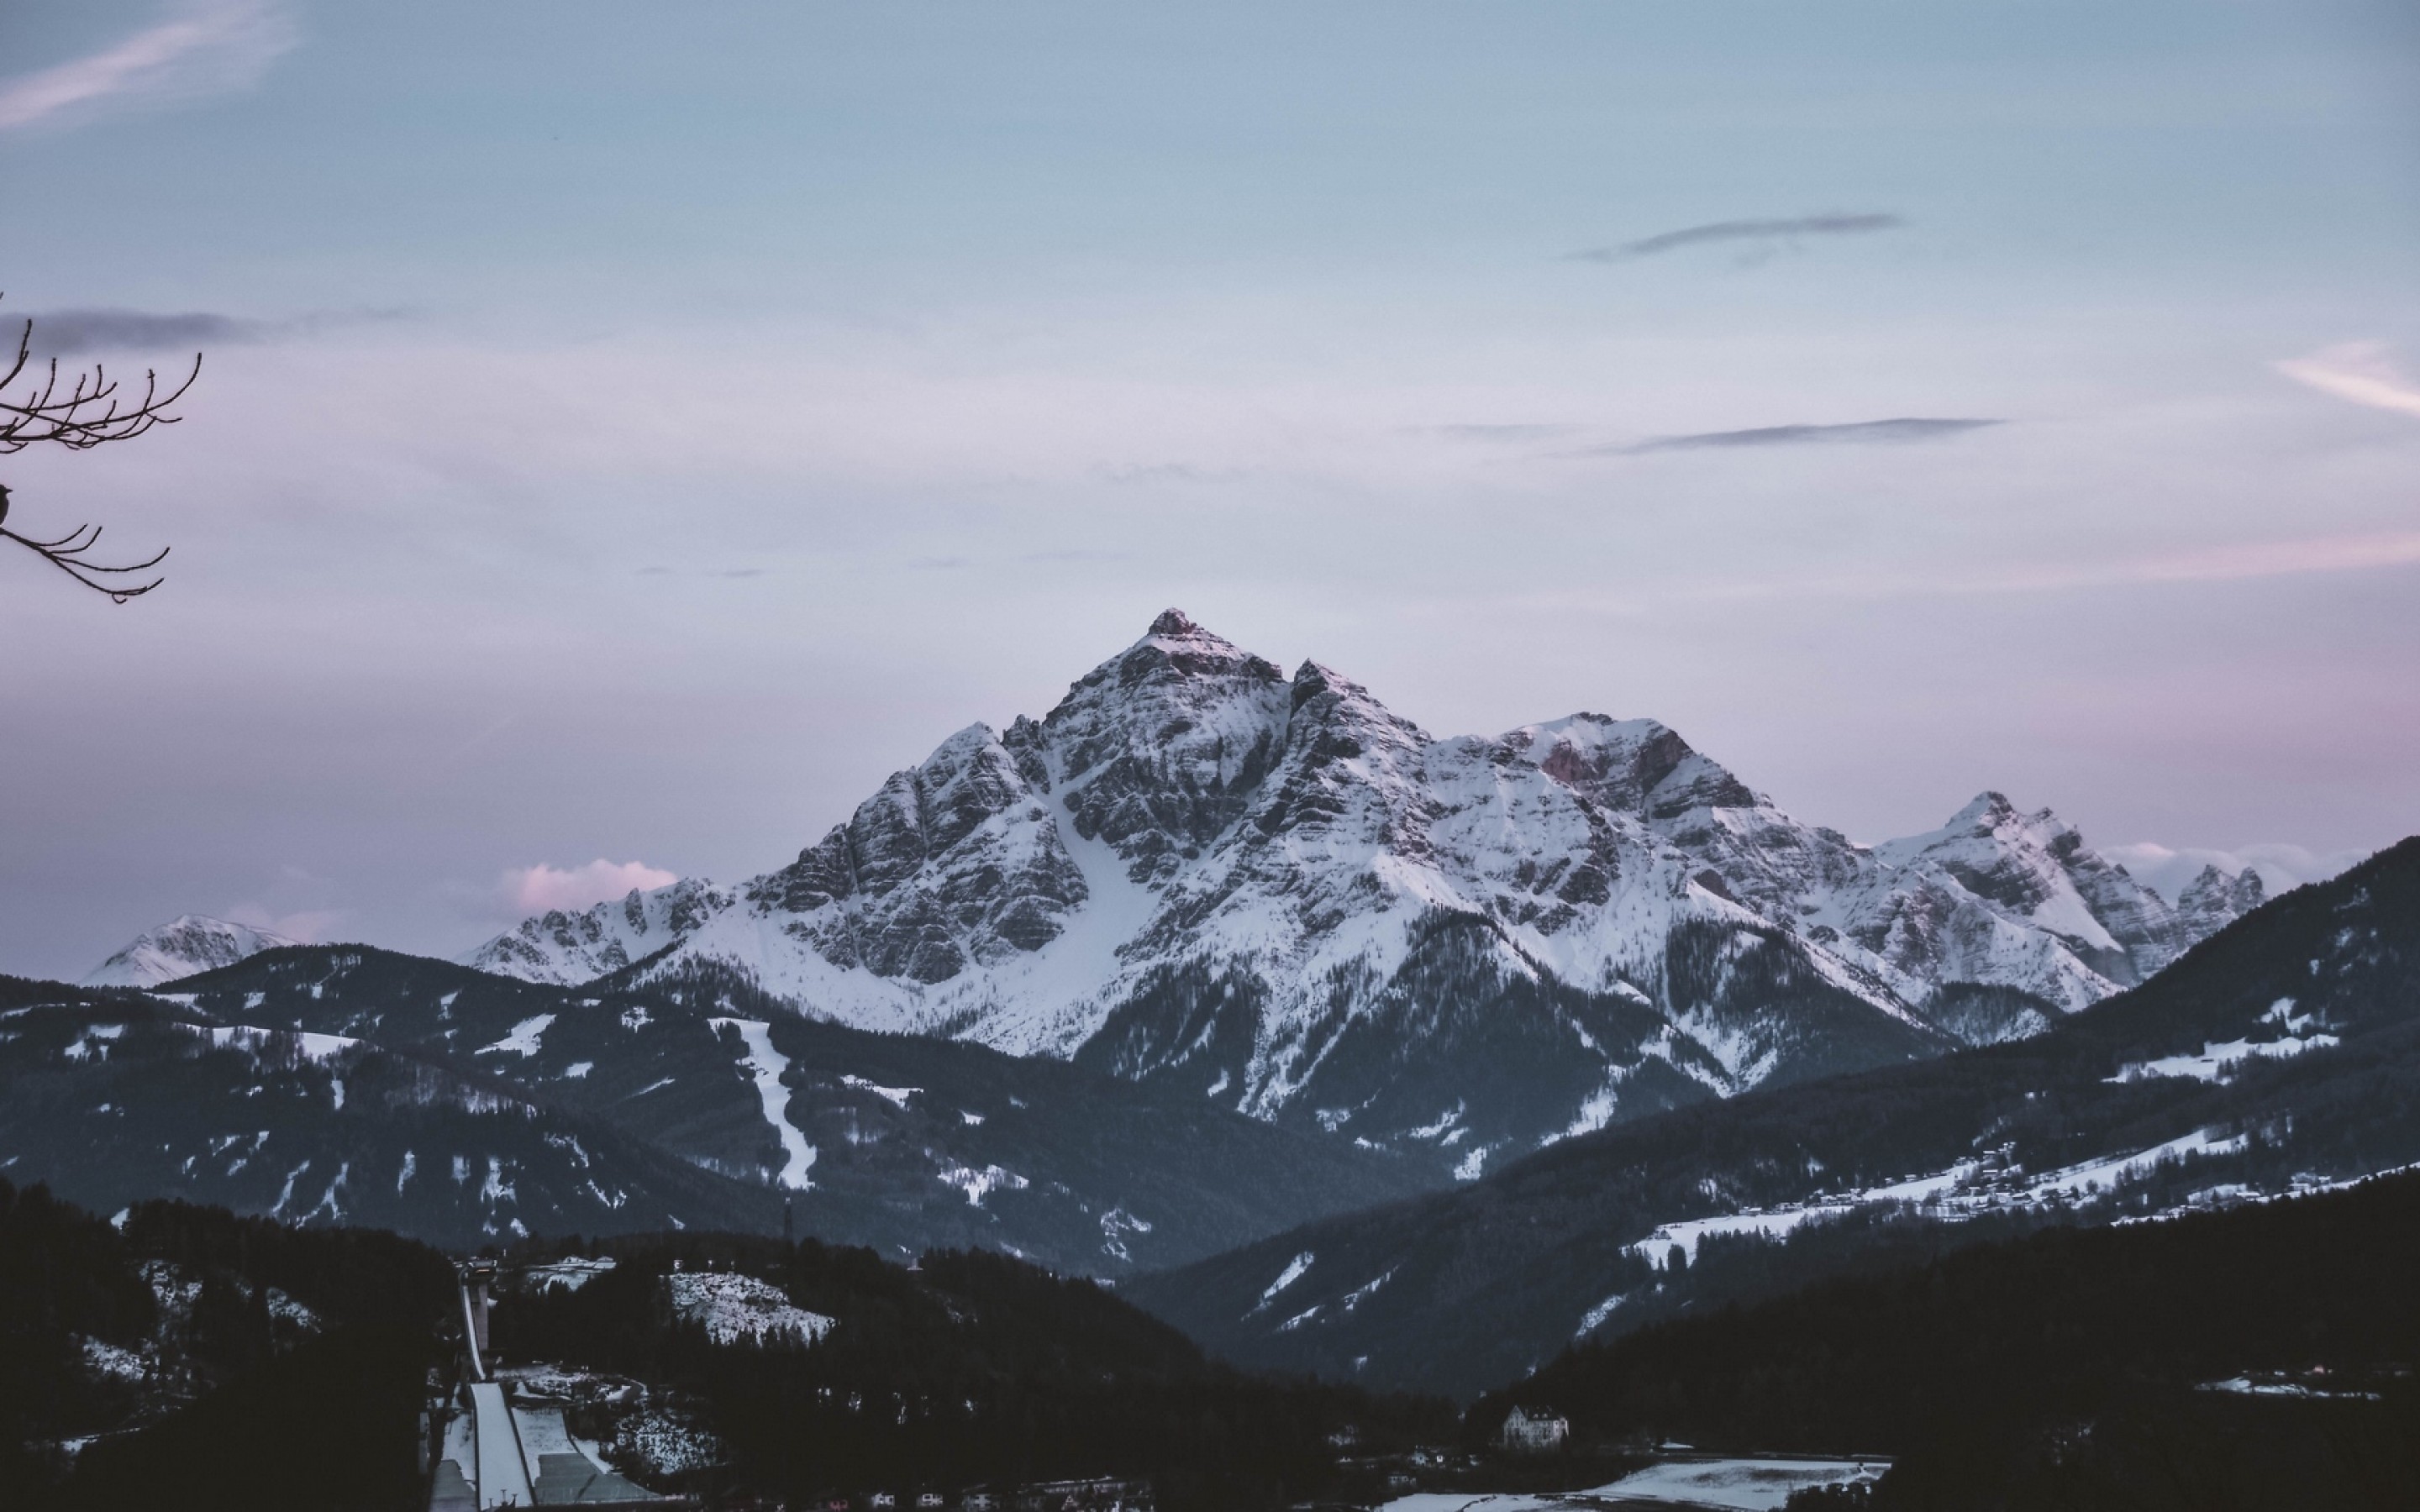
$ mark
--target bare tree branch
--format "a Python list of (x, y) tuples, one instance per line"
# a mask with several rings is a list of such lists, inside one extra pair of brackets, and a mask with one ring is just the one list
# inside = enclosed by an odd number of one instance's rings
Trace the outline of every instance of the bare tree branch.
[[(20, 393), (8, 393), (31, 365), (33, 321), (23, 322), (18, 351), (0, 382), (0, 455), (11, 455), (46, 441), (76, 452), (141, 436), (158, 424), (177, 424), (180, 417), (167, 412), (197, 380), (202, 359), (196, 352), (190, 371), (174, 388), (163, 393), (156, 371), (147, 369), (142, 396), (120, 395), (118, 385), (97, 361), (88, 373), (75, 370), (63, 392), (58, 360), (54, 356)], [(147, 560), (124, 565), (106, 565), (88, 557), (101, 536), (101, 527), (83, 524), (62, 536), (45, 541), (6, 528), (10, 490), (0, 485), (0, 536), (23, 545), (81, 584), (122, 603), (154, 590), (164, 579), (135, 584), (125, 579), (155, 567), (168, 553), (166, 547)]]
[(24, 546), (86, 587), (104, 594), (120, 603), (151, 592), (165, 579), (161, 577), (138, 585), (101, 579), (147, 571), (163, 560), (171, 548), (163, 548), (150, 559), (125, 565), (112, 566), (94, 562), (85, 554), (101, 539), (102, 527), (84, 523), (57, 539), (42, 540), (24, 535), (5, 527), (12, 490), (0, 484), (0, 536)]

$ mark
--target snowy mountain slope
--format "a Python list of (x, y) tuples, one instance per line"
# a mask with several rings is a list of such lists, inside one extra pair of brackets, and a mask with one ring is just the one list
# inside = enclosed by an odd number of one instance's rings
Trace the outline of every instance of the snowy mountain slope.
[(22, 1183), (39, 1180), (102, 1212), (151, 1197), (174, 1196), (296, 1222), (392, 1227), (440, 1243), (467, 1246), (532, 1232), (628, 1232), (675, 1226), (763, 1229), (779, 1222), (779, 1200), (756, 1184), (711, 1172), (602, 1121), (545, 1104), (495, 1079), (405, 1056), (356, 1036), (211, 1019), (175, 1001), (1, 980), (0, 1172)]
[(1467, 1178), (1510, 1154), (1605, 1123), (1709, 1097), (2030, 1032), (2155, 970), (2239, 902), (2214, 893), (2188, 921), (2047, 813), (2025, 816), (1987, 794), (1938, 832), (1870, 850), (1793, 819), (1660, 723), (1584, 714), (1493, 737), (1432, 738), (1336, 671), (1308, 662), (1291, 677), (1171, 610), (1141, 640), (1078, 682), (1045, 718), (962, 730), (786, 867), (730, 890), (687, 883), (677, 906), (656, 893), (525, 925), (471, 958), (487, 968), (558, 982), (671, 943), (639, 976), (706, 963), (740, 972), (811, 1015), (869, 1028), (969, 1038), (1019, 1055), (1070, 1056), (1129, 1078), (1169, 1080), (1243, 1111), (1433, 1158)]
[(187, 915), (143, 933), (106, 959), (85, 979), (85, 985), (148, 987), (238, 962), (264, 950), (297, 943), (267, 931), (199, 915)]
[[(358, 1041), (565, 1118), (602, 1126), (749, 1197), (742, 1228), (779, 1232), (786, 1207), (799, 1233), (900, 1252), (974, 1245), (1023, 1255), (1069, 1272), (1111, 1274), (1198, 1257), (1307, 1219), (1432, 1189), (1444, 1179), (1425, 1166), (1248, 1118), (1177, 1089), (1120, 1081), (1060, 1060), (1012, 1057), (962, 1041), (875, 1034), (802, 1017), (728, 974), (702, 965), (628, 989), (534, 985), (438, 961), (352, 946), (283, 951), (181, 983), (173, 998), (194, 1015), (317, 1040)], [(240, 1092), (232, 1108), (194, 1105), (188, 1117), (209, 1128), (251, 1116)], [(696, 1209), (671, 1209), (694, 1225)]]
[[(1683, 1109), (1560, 1143), (1467, 1186), (1305, 1227), (1196, 1265), (1136, 1279), (1125, 1293), (1240, 1365), (1461, 1393), (1511, 1380), (1580, 1336), (1618, 1333), (1719, 1306), (1727, 1296), (1691, 1288), (1715, 1251), (1732, 1280), (1790, 1286), (1794, 1263), (1830, 1263), (1868, 1243), (1888, 1247), (1913, 1223), (1931, 1227), (1907, 1246), (1918, 1256), (2031, 1225), (2131, 1220), (2312, 1190), (2420, 1162), (2420, 838), (2237, 920), (2154, 980), (2026, 1040), (1810, 1085), (1761, 1089), (1719, 1108)], [(1788, 1235), (1811, 1242), (1797, 1252), (1752, 1247)], [(1669, 1262), (1677, 1250), (1689, 1260), (1686, 1285)]]

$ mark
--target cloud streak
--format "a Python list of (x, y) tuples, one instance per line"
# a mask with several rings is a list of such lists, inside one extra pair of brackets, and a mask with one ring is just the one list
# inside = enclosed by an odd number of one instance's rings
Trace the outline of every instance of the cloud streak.
[(1805, 424), (1661, 437), (1638, 443), (1589, 449), (1580, 455), (1620, 455), (1686, 450), (1770, 448), (1778, 446), (1877, 443), (1904, 443), (1944, 439), (2006, 423), (1993, 418), (1897, 417), (1874, 421), (1826, 424)]
[(0, 131), (70, 123), (110, 105), (200, 97), (249, 87), (299, 39), (286, 8), (268, 0), (186, 0), (164, 20), (99, 52), (0, 84)]
[(1604, 263), (1621, 262), (1696, 245), (1741, 241), (1767, 242), (1806, 237), (1867, 234), (1902, 227), (1907, 222), (1896, 214), (1875, 212), (1817, 214), (1803, 217), (1750, 219), (1713, 223), (1677, 229), (1620, 245), (1582, 250), (1569, 255), (1573, 259)]
[(1908, 567), (1831, 574), (1795, 573), (1728, 579), (1667, 579), (1652, 589), (1627, 589), (1613, 597), (1592, 592), (1536, 593), (1481, 600), (1491, 609), (1515, 605), (1524, 610), (1592, 612), (1625, 620), (1659, 613), (1673, 606), (1790, 601), (1812, 599), (1903, 600), (2143, 588), (2169, 584), (2208, 584), (2420, 566), (2420, 531), (2252, 542), (2198, 550), (2085, 562), (2023, 563), (1965, 572)]
[(2381, 342), (2360, 342), (2333, 347), (2304, 357), (2277, 363), (2277, 369), (2286, 376), (2311, 388), (2358, 405), (2420, 417), (2420, 386), (2392, 363)]
[(2051, 592), (2171, 584), (2235, 582), (2284, 577), (2381, 570), (2420, 564), (2420, 532), (2390, 532), (2249, 542), (2190, 550), (2104, 561), (2020, 565), (1970, 574), (1942, 572), (1845, 578), (1804, 577), (1711, 586), (1702, 597), (1776, 597), (1811, 594), (1868, 597)]
[(121, 350), (191, 349), (211, 345), (250, 344), (268, 339), (272, 329), (262, 322), (209, 313), (157, 314), (121, 309), (54, 310), (19, 318), (33, 322), (33, 345), (44, 355), (71, 356), (90, 351)]
[(333, 326), (407, 318), (412, 313), (399, 308), (315, 312), (285, 319), (264, 320), (208, 312), (158, 313), (120, 308), (98, 307), (54, 310), (0, 319), (0, 333), (11, 332), (30, 321), (32, 346), (37, 355), (67, 357), (96, 351), (192, 351), (207, 347), (258, 344), (311, 335)]
[(1485, 443), (1516, 444), (1554, 439), (1571, 434), (1581, 427), (1566, 424), (1444, 424), (1411, 428), (1414, 434), (1427, 435), (1451, 440)]

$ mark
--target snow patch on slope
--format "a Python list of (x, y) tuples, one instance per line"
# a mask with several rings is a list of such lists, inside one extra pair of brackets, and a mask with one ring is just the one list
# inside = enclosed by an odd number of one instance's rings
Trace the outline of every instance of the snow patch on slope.
[(808, 1175), (817, 1153), (799, 1130), (786, 1119), (791, 1091), (783, 1081), (790, 1061), (770, 1044), (769, 1026), (766, 1022), (717, 1017), (709, 1021), (717, 1029), (732, 1028), (740, 1035), (746, 1051), (742, 1063), (749, 1072), (759, 1094), (766, 1120), (773, 1127), (784, 1154), (784, 1165), (777, 1179), (778, 1184), (800, 1192), (814, 1189)]
[(678, 1316), (704, 1326), (710, 1341), (721, 1346), (745, 1341), (762, 1343), (788, 1339), (802, 1343), (815, 1342), (836, 1323), (831, 1318), (795, 1306), (781, 1288), (752, 1276), (730, 1273), (675, 1272), (665, 1278), (674, 1308)]

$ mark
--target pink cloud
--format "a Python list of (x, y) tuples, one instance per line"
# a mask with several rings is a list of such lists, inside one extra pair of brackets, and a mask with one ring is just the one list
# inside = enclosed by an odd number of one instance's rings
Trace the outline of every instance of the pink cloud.
[(328, 942), (336, 931), (347, 926), (352, 916), (349, 910), (338, 909), (303, 910), (279, 914), (256, 903), (245, 902), (222, 911), (221, 918), (229, 922), (240, 924), (303, 945)]
[(676, 873), (636, 861), (615, 863), (600, 857), (579, 867), (561, 869), (543, 863), (505, 872), (502, 885), (504, 894), (522, 914), (580, 910), (608, 900), (623, 897), (632, 890), (648, 891), (678, 881)]

